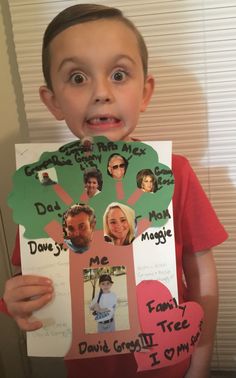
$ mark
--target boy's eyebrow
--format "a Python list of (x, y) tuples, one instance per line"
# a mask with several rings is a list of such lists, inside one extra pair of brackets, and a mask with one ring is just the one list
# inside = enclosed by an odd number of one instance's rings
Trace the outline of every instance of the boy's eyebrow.
[[(73, 57), (64, 58), (60, 64), (57, 70), (59, 72), (66, 63), (70, 63), (79, 64), (86, 66), (87, 66), (86, 62), (79, 58), (75, 56), (71, 56)], [(119, 60), (126, 59), (130, 61), (133, 65), (135, 65), (137, 64), (135, 60), (131, 56), (124, 54), (119, 54), (113, 57), (115, 58), (112, 59), (112, 63), (118, 62)]]
[(126, 54), (119, 54), (114, 57), (114, 62), (116, 62), (123, 59), (126, 59), (130, 61), (135, 65), (137, 64), (135, 59), (134, 59), (130, 56)]
[(66, 63), (74, 63), (78, 64), (79, 62), (78, 58), (76, 57), (71, 57), (67, 58), (64, 58), (59, 65), (58, 70), (57, 68), (58, 73)]

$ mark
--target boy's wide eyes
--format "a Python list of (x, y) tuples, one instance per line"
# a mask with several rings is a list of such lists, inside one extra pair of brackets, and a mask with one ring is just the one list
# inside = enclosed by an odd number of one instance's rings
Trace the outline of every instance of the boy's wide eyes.
[(71, 82), (74, 84), (80, 84), (84, 82), (85, 80), (86, 82), (86, 76), (84, 74), (76, 72), (77, 73), (72, 74), (70, 77)]
[[(82, 84), (86, 81), (88, 80), (87, 76), (84, 74), (80, 72), (76, 72), (72, 74), (71, 74), (69, 79), (72, 84), (77, 85)], [(121, 82), (125, 80), (127, 78), (128, 74), (123, 70), (119, 69), (112, 73), (111, 78), (113, 81), (117, 82)]]
[(112, 75), (112, 80), (116, 81), (120, 82), (118, 81), (122, 81), (127, 77), (127, 73), (125, 71), (121, 70), (119, 70), (115, 71)]

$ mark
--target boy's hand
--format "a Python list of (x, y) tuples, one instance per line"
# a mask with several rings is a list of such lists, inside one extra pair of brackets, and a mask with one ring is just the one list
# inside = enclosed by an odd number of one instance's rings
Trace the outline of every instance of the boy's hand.
[(20, 276), (16, 276), (10, 279), (6, 282), (4, 295), (3, 298), (6, 305), (9, 313), (15, 320), (20, 328), (25, 331), (31, 331), (36, 330), (42, 327), (42, 321), (33, 321), (29, 319), (34, 311), (38, 310), (48, 303), (52, 298), (53, 289), (51, 280), (44, 277), (27, 275), (22, 275)]

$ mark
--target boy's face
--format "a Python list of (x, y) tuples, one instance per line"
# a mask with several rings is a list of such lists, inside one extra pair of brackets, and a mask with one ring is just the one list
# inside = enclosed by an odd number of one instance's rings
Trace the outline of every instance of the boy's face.
[(109, 293), (112, 286), (112, 283), (109, 281), (104, 281), (99, 284), (100, 289), (102, 289), (103, 293)]
[(144, 78), (143, 67), (136, 37), (133, 31), (120, 21), (108, 20), (98, 20), (72, 26), (57, 35), (50, 44), (51, 75), (53, 92), (44, 86), (40, 88), (41, 99), (58, 120), (65, 120), (72, 133), (78, 137), (103, 135), (112, 140), (128, 140), (130, 134), (135, 128), (138, 122), (139, 113), (145, 110), (152, 94), (154, 82), (152, 77)]

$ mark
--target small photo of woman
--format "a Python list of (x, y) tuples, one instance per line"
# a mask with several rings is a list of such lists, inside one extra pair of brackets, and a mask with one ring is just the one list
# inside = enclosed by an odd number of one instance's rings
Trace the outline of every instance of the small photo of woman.
[(105, 241), (113, 244), (114, 245), (128, 245), (132, 243), (135, 237), (135, 213), (133, 209), (121, 203), (114, 202), (109, 205), (105, 211), (103, 218), (104, 238)]
[(90, 198), (100, 193), (101, 192), (103, 183), (102, 174), (98, 169), (94, 168), (87, 170), (84, 173), (84, 178), (85, 190), (89, 198)]
[(157, 183), (156, 178), (154, 174), (151, 169), (144, 169), (140, 171), (139, 171), (136, 177), (137, 183), (138, 188), (139, 188), (145, 192), (154, 193), (156, 192), (157, 188)]

